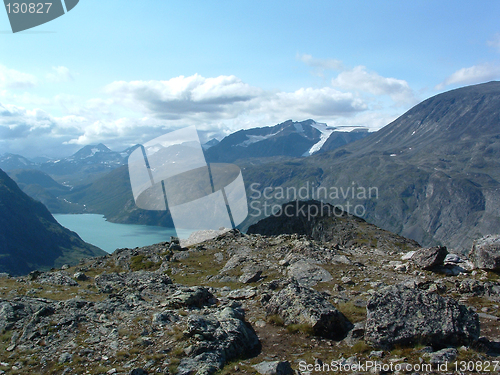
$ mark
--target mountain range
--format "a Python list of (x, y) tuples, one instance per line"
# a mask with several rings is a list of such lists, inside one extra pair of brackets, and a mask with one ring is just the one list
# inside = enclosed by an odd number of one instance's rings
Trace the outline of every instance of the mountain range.
[[(462, 88), (439, 94), (422, 102), (379, 131), (372, 133), (359, 129), (349, 132), (343, 132), (311, 120), (296, 122), (290, 120), (274, 126), (242, 130), (204, 146), (207, 162), (234, 162), (241, 167), (249, 199), (250, 215), (240, 227), (244, 229), (271, 213), (262, 210), (264, 203), (272, 207), (296, 199), (319, 199), (343, 208), (386, 230), (403, 235), (425, 245), (441, 244), (460, 250), (469, 248), (473, 240), (487, 234), (498, 233), (500, 229), (500, 81)], [(45, 171), (60, 166), (78, 165), (77, 170), (97, 171), (87, 184), (64, 190), (64, 186), (35, 188), (20, 178), (19, 172), (10, 172), (20, 185), (58, 212), (90, 212), (104, 214), (109, 221), (173, 226), (168, 212), (140, 210), (135, 206), (130, 188), (127, 167), (116, 156), (124, 157), (131, 151), (116, 154), (102, 145), (85, 147), (68, 160), (46, 164), (38, 169)], [(284, 192), (304, 193), (299, 197)], [(29, 160), (19, 159), (19, 163), (29, 164)], [(59, 177), (51, 172), (55, 180), (60, 182)]]
[(86, 243), (75, 233), (61, 226), (53, 217), (44, 205), (26, 195), (6, 173), (0, 170), (0, 229), (0, 272), (5, 272), (14, 275), (26, 274), (34, 270), (47, 270), (54, 267), (60, 267), (64, 264), (75, 264), (79, 259), (84, 258), (105, 255), (105, 252), (94, 246)]
[(224, 162), (229, 163), (256, 158), (283, 157), (297, 157), (308, 156), (318, 152), (331, 150), (369, 135), (367, 130), (356, 130), (349, 132), (339, 131), (322, 123), (318, 123), (311, 119), (300, 122), (295, 122), (291, 120), (273, 126), (241, 130), (229, 135), (213, 146), (206, 150), (205, 154), (208, 162)]
[[(473, 240), (486, 234), (498, 233), (500, 229), (500, 82), (490, 82), (449, 91), (430, 98), (419, 104), (382, 129), (356, 142), (351, 143), (335, 150), (290, 162), (269, 163), (258, 168), (250, 167), (245, 171), (245, 181), (249, 184), (258, 181), (260, 192), (266, 187), (291, 187), (310, 186), (309, 191), (347, 191), (351, 193), (325, 197), (329, 203), (343, 205), (361, 205), (365, 211), (363, 216), (366, 220), (386, 229), (413, 239), (425, 245), (442, 244), (461, 250), (469, 248)], [(370, 196), (356, 193), (370, 190), (378, 192)]]

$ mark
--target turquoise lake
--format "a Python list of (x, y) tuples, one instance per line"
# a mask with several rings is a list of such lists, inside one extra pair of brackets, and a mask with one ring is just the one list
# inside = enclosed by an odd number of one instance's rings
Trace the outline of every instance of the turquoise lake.
[[(96, 246), (109, 253), (119, 248), (132, 248), (150, 245), (170, 240), (170, 236), (176, 235), (175, 229), (171, 228), (130, 224), (122, 224), (112, 223), (105, 220), (104, 216), (95, 214), (55, 214), (54, 217), (61, 225), (77, 233), (83, 240)], [(191, 232), (186, 230), (185, 233), (179, 233), (179, 235), (185, 235)]]

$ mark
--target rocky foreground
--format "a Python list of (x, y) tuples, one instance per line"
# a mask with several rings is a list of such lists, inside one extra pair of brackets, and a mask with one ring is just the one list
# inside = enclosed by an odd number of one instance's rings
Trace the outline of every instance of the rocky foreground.
[(4, 274), (0, 279), (0, 374), (209, 374), (268, 374), (357, 373), (498, 373), (500, 366), (500, 317), (499, 238), (489, 237), (477, 242), (470, 257), (448, 253), (444, 247), (422, 249), (410, 242), (397, 246), (383, 242), (363, 245), (362, 241), (340, 244), (334, 241), (316, 241), (305, 235), (287, 234), (268, 236), (233, 231), (186, 249), (174, 241), (136, 249), (120, 249), (109, 255), (85, 260), (76, 266), (14, 278)]

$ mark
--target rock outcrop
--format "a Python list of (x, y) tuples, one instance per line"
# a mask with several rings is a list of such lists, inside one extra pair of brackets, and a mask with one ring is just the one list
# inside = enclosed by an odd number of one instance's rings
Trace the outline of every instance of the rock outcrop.
[(443, 265), (445, 260), (448, 253), (447, 248), (443, 246), (435, 246), (437, 247), (426, 248), (422, 248), (418, 250), (412, 255), (411, 260), (420, 268), (426, 270), (430, 270), (436, 267)]
[(268, 315), (279, 315), (284, 321), (285, 325), (296, 324), (307, 324), (315, 335), (338, 340), (344, 338), (353, 325), (344, 315), (329, 302), (325, 298), (322, 294), (310, 288), (299, 285), (296, 281), (292, 280), (283, 289), (271, 296), (269, 300), (262, 299)]
[(387, 287), (374, 294), (367, 303), (367, 317), (365, 329), (365, 341), (377, 348), (391, 348), (396, 345), (405, 346), (420, 344), (436, 347), (451, 345), (457, 346), (470, 344), (479, 338), (480, 329), (478, 315), (472, 310), (450, 298), (441, 297), (436, 293), (430, 293), (400, 284)]
[(477, 268), (500, 272), (500, 235), (489, 235), (475, 241), (471, 251), (469, 257), (473, 260), (474, 264)]

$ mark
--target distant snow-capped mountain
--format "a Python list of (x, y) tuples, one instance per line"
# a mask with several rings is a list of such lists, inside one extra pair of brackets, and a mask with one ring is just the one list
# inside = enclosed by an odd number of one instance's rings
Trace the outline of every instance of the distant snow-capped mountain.
[(326, 145), (330, 144), (332, 150), (335, 143), (328, 141), (332, 135), (343, 140), (337, 147), (361, 138), (368, 133), (362, 132), (349, 136), (353, 132), (346, 132), (340, 131), (323, 123), (319, 123), (311, 119), (300, 122), (294, 122), (290, 120), (274, 126), (241, 130), (227, 136), (219, 143), (204, 151), (208, 162), (232, 162), (241, 159), (279, 156), (298, 157), (308, 156), (321, 151), (327, 151)]
[(0, 156), (0, 169), (4, 170), (4, 171), (16, 169), (28, 169), (33, 168), (37, 165), (23, 156), (9, 153), (7, 153)]

